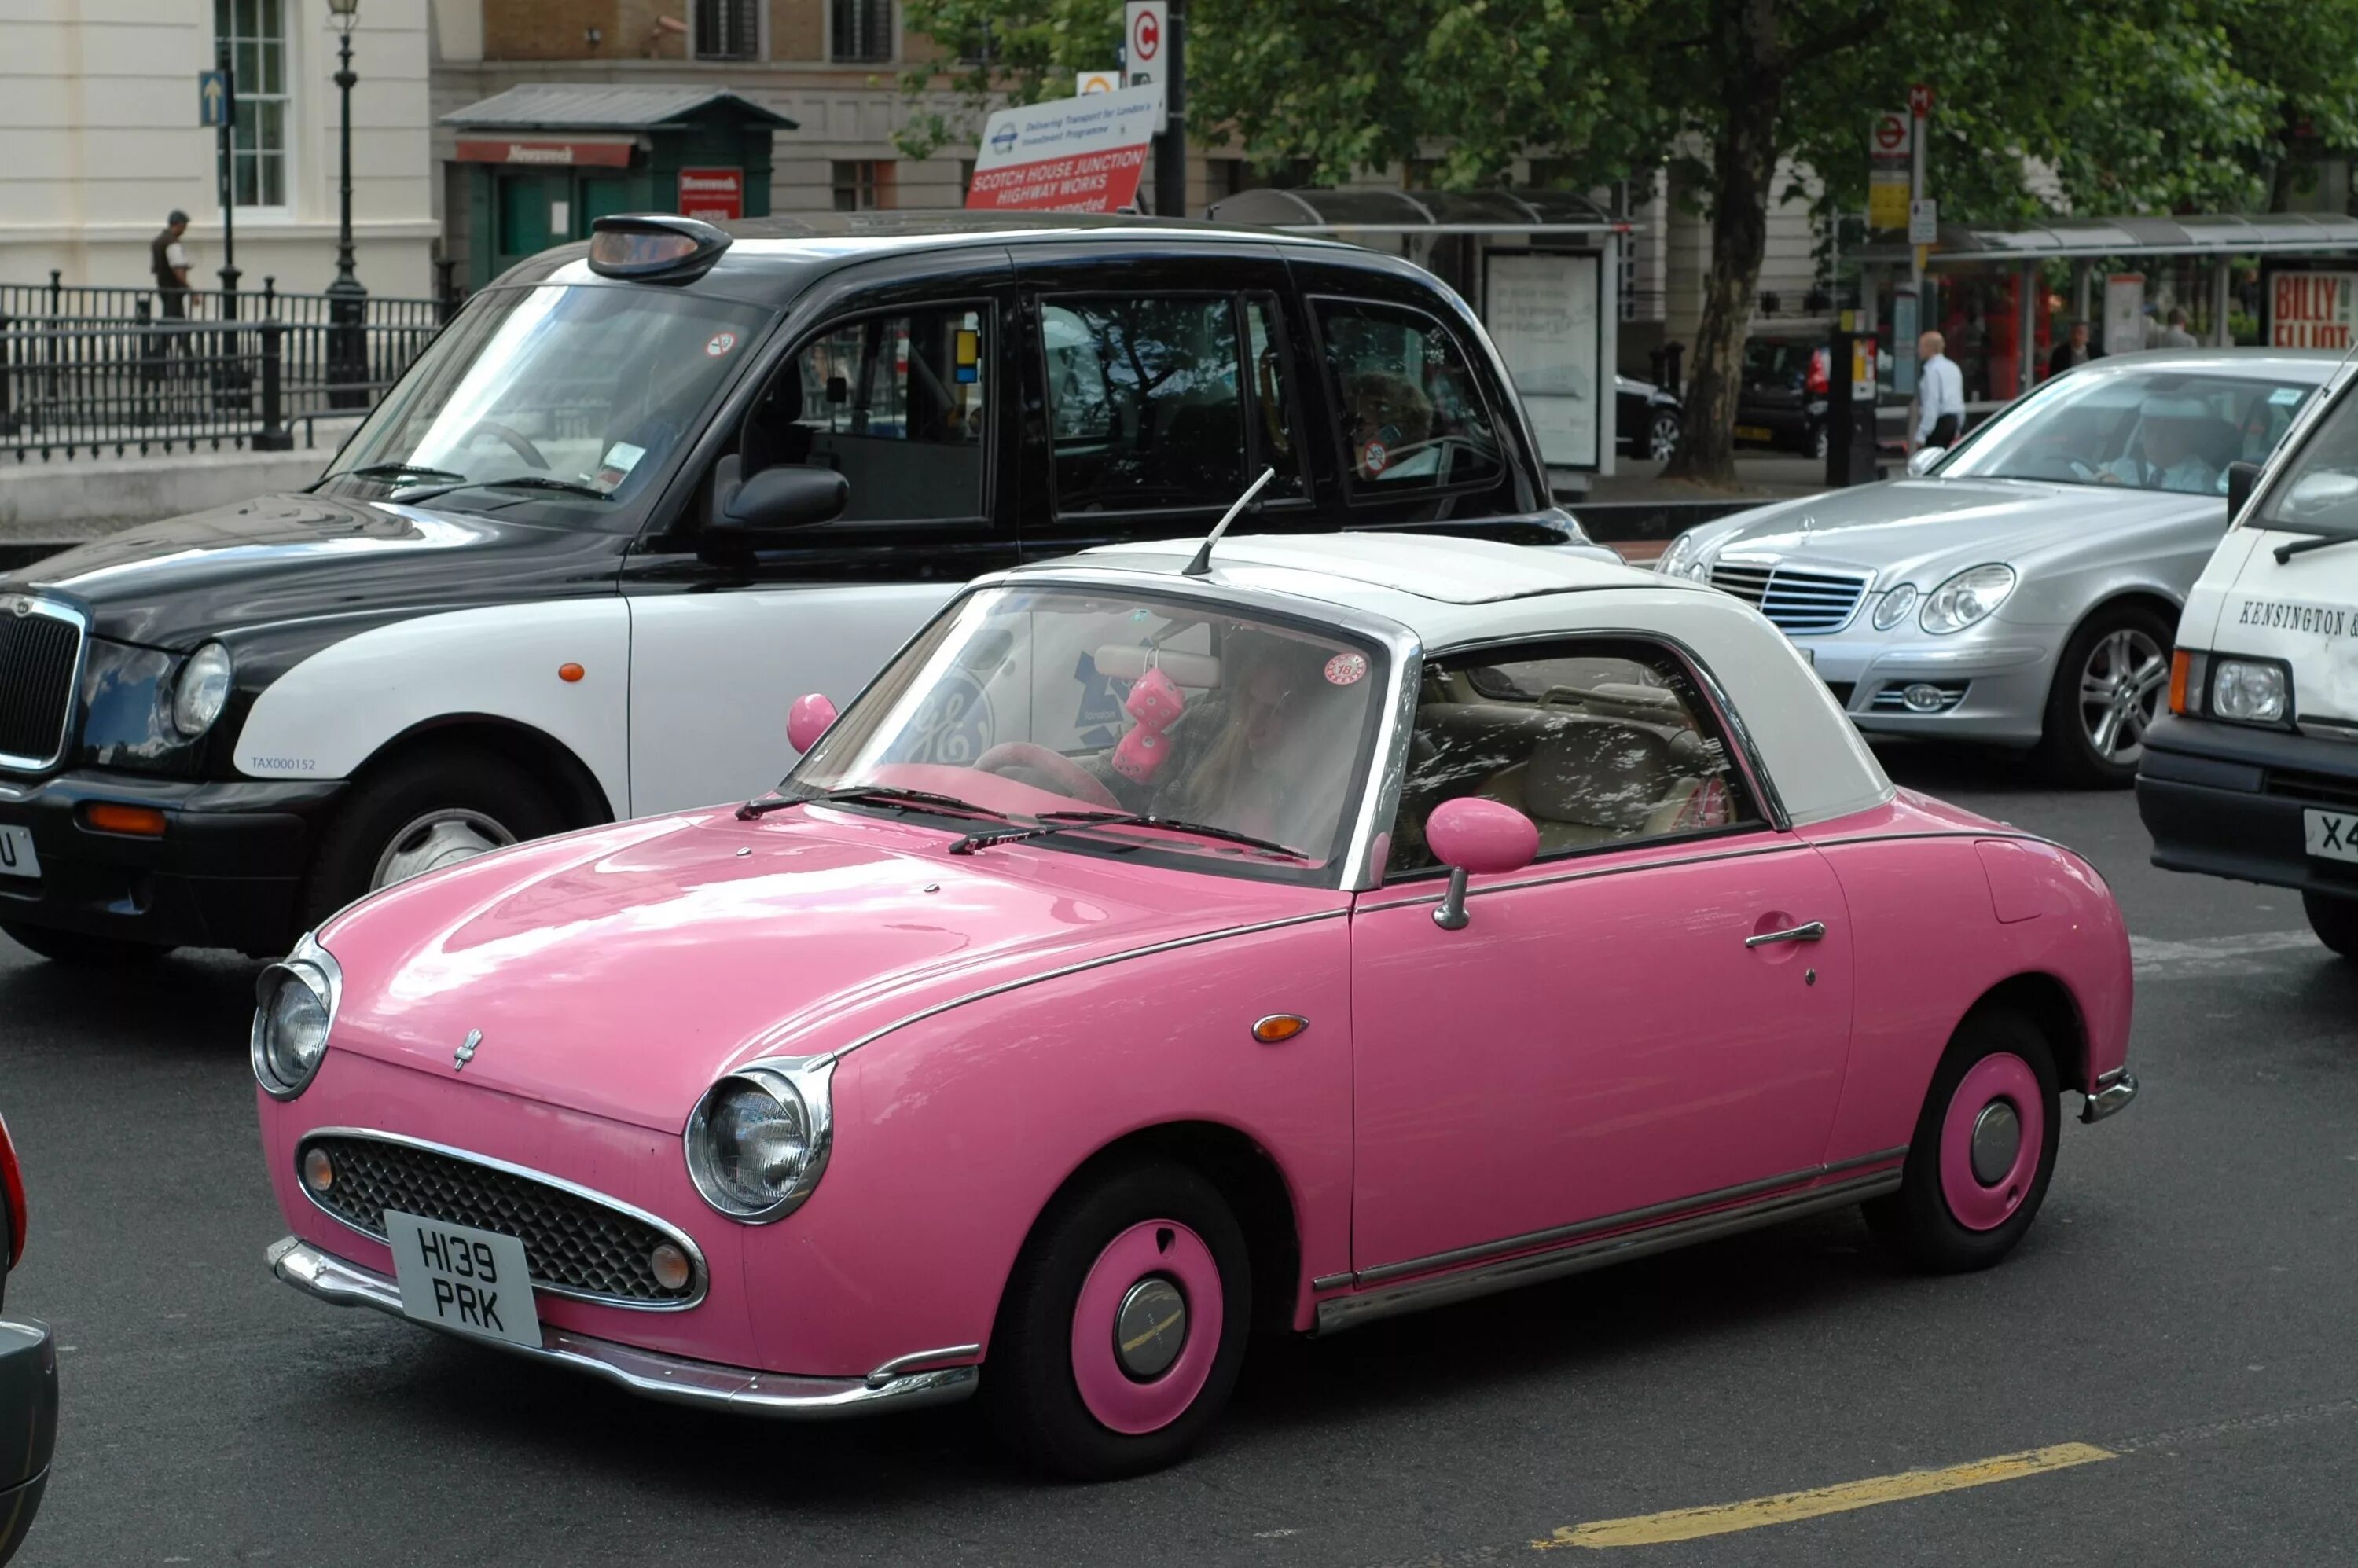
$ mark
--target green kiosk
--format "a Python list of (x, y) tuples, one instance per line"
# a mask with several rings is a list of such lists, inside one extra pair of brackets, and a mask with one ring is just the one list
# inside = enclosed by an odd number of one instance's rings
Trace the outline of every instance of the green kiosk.
[(594, 219), (621, 211), (662, 211), (718, 220), (769, 215), (773, 132), (796, 129), (795, 122), (730, 91), (687, 85), (536, 84), (519, 86), (443, 117), (456, 134), (456, 162), (466, 171), (467, 279), (471, 292), (536, 251), (587, 236)]

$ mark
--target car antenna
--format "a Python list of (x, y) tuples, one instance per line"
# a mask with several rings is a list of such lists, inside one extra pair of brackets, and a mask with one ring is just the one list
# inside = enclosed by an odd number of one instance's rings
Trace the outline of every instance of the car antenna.
[(1275, 477), (1274, 467), (1266, 467), (1230, 507), (1206, 536), (1195, 556), (1183, 570), (1183, 575), (1196, 577), (1208, 576), (1212, 549), (1234, 521), (1262, 489)]

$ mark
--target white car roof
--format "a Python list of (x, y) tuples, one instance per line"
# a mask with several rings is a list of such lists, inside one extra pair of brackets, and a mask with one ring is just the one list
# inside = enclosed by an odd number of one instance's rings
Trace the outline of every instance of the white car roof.
[[(1357, 533), (1225, 538), (1214, 548), (1209, 577), (1195, 580), (1371, 613), (1408, 629), (1430, 654), (1499, 639), (1637, 632), (1682, 644), (1722, 687), (1795, 823), (1817, 822), (1883, 804), (1894, 790), (1869, 749), (1790, 642), (1747, 604), (1703, 585), (1551, 549), (1444, 536)], [(1101, 547), (1067, 559), (1067, 565), (1174, 577), (1202, 546), (1199, 537)], [(1019, 570), (1020, 577), (1055, 574), (1052, 565)]]

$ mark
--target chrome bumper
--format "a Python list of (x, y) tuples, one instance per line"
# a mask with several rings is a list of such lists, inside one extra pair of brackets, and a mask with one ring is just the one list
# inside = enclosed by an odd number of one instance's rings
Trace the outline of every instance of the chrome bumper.
[(2097, 1090), (2087, 1096), (2079, 1118), (2082, 1123), (2093, 1123), (2111, 1116), (2127, 1106), (2138, 1092), (2138, 1081), (2123, 1066), (2099, 1077)]
[[(643, 1350), (546, 1325), (537, 1350), (492, 1340), (470, 1340), (606, 1379), (636, 1394), (667, 1401), (787, 1420), (825, 1420), (955, 1401), (973, 1394), (979, 1370), (972, 1365), (909, 1372), (896, 1370), (912, 1357), (891, 1363), (864, 1379), (803, 1377), (729, 1367)], [(265, 1257), (278, 1279), (330, 1304), (367, 1306), (415, 1324), (402, 1313), (397, 1285), (387, 1276), (348, 1263), (291, 1236), (269, 1246)]]

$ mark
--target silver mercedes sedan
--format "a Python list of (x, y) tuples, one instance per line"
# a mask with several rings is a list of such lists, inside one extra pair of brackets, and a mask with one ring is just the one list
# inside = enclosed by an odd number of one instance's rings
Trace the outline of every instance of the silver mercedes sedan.
[(2227, 465), (2265, 461), (2340, 362), (2332, 352), (2266, 350), (2155, 351), (2097, 360), (2043, 384), (1969, 433), (1953, 449), (1916, 453), (1909, 476), (1749, 510), (1681, 534), (1656, 564), (1659, 571), (1704, 581), (1754, 603), (1802, 649), (1857, 726), (1871, 733), (1948, 736), (2035, 751), (2053, 778), (2079, 786), (2126, 786), (2135, 775), (2147, 728), (2166, 698), (2173, 634), (2185, 597), (2227, 527)]

